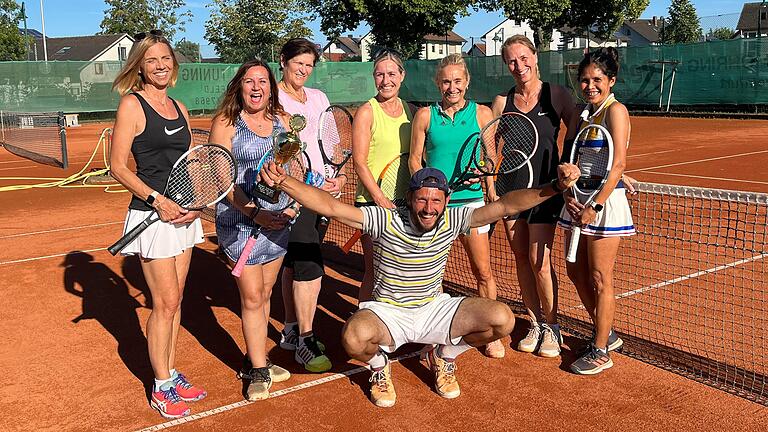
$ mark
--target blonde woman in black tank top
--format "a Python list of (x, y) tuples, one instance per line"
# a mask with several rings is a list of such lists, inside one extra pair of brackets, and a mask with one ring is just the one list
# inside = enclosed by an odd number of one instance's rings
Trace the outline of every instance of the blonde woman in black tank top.
[[(563, 206), (562, 196), (558, 195), (536, 207), (504, 222), (506, 234), (515, 258), (516, 269), (522, 296), (531, 324), (528, 335), (516, 345), (520, 351), (534, 352), (543, 357), (559, 357), (561, 341), (557, 315), (557, 280), (551, 264), (551, 255), (557, 218)], [(537, 51), (529, 39), (520, 34), (507, 39), (502, 48), (502, 56), (515, 81), (515, 86), (507, 93), (497, 95), (492, 106), (495, 117), (505, 112), (517, 112), (525, 115), (533, 121), (539, 133), (539, 148), (532, 159), (533, 175), (533, 186), (542, 185), (557, 177), (556, 170), (560, 157), (557, 142), (561, 120), (567, 125), (575, 114), (575, 102), (568, 91), (559, 85), (542, 82), (539, 78)], [(569, 130), (569, 135), (576, 135)]]

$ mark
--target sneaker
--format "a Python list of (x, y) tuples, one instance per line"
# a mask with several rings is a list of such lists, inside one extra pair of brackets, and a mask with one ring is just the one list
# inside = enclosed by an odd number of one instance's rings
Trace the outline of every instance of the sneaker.
[(242, 374), (241, 378), (248, 381), (248, 386), (246, 390), (246, 400), (253, 401), (262, 400), (269, 397), (269, 390), (272, 384), (272, 380), (270, 375), (269, 368), (264, 367), (262, 368), (251, 368), (247, 374)]
[(496, 340), (486, 345), (485, 352), (485, 356), (492, 358), (503, 358), (505, 355), (505, 349), (504, 345), (500, 340)]
[(456, 365), (454, 361), (447, 361), (441, 358), (436, 354), (436, 350), (432, 349), (427, 355), (427, 362), (435, 376), (435, 389), (438, 394), (444, 398), (451, 399), (460, 396), (460, 388), (455, 375)]
[(623, 340), (611, 329), (609, 334), (607, 350), (610, 352), (613, 351), (620, 351), (623, 346)]
[(315, 373), (320, 373), (325, 372), (331, 369), (332, 365), (329, 359), (320, 348), (317, 340), (315, 336), (305, 337), (303, 343), (300, 343), (295, 352), (295, 360), (304, 366), (307, 371)]
[[(297, 326), (291, 326), (291, 328), (286, 331), (286, 326), (281, 332), (280, 348), (291, 351), (295, 351), (298, 344), (298, 339)], [(318, 340), (317, 343), (320, 350), (324, 352), (326, 348), (323, 343)]]
[(532, 322), (527, 334), (518, 344), (518, 350), (523, 352), (532, 353), (537, 350), (542, 339), (542, 333), (540, 325), (538, 323)]
[(538, 355), (542, 357), (551, 358), (559, 356), (561, 352), (562, 337), (560, 333), (559, 325), (555, 324), (548, 324), (545, 323), (541, 324), (542, 330), (542, 339), (538, 351)]
[(613, 366), (613, 363), (607, 351), (604, 353), (593, 346), (591, 343), (584, 354), (570, 366), (571, 369), (574, 373), (584, 375), (592, 375), (600, 373), (600, 372)]
[(190, 409), (180, 397), (176, 390), (176, 387), (171, 387), (165, 390), (156, 391), (152, 391), (150, 404), (152, 408), (156, 409), (162, 417), (171, 419), (183, 417), (190, 414)]
[[(291, 376), (289, 371), (277, 365), (273, 364), (269, 358), (267, 358), (267, 368), (269, 369), (270, 373), (271, 380), (276, 383), (281, 382), (288, 380)], [(243, 363), (240, 371), (238, 372), (237, 376), (240, 380), (246, 375), (248, 375), (253, 366), (246, 352), (244, 356)]]
[(175, 389), (180, 398), (184, 401), (188, 402), (201, 400), (207, 396), (207, 392), (201, 388), (191, 384), (181, 372), (177, 372), (172, 382), (175, 384)]
[(371, 385), (371, 394), (370, 399), (377, 407), (392, 407), (396, 401), (396, 395), (393, 383), (391, 377), (391, 365), (388, 361), (386, 365), (383, 369), (377, 371), (373, 371), (370, 379)]

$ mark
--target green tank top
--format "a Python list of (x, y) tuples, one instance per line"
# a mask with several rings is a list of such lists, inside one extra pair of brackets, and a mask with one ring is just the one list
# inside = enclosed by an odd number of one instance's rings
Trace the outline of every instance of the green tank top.
[[(466, 167), (467, 161), (462, 161), (463, 151), (471, 151), (480, 131), (477, 119), (477, 104), (473, 101), (467, 101), (467, 105), (456, 113), (453, 119), (446, 115), (438, 103), (430, 106), (430, 125), (426, 134), (425, 155), (427, 166), (437, 168), (445, 174), (450, 183), (458, 179), (463, 173)], [(469, 185), (460, 185), (452, 192), (448, 207), (455, 207), (483, 200), (482, 188), (480, 182)]]

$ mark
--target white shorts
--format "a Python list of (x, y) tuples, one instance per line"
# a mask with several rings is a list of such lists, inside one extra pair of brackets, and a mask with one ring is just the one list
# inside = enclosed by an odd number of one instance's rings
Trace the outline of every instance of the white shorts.
[(443, 292), (432, 301), (416, 308), (405, 308), (378, 301), (369, 301), (360, 303), (359, 309), (372, 311), (387, 327), (394, 343), (392, 346), (379, 346), (383, 350), (389, 353), (393, 352), (401, 346), (407, 343), (435, 344), (444, 345), (456, 345), (462, 337), (451, 339), (450, 334), (451, 326), (458, 307), (465, 297), (453, 297)]
[[(137, 254), (146, 259), (156, 259), (173, 257), (181, 254), (186, 250), (204, 241), (202, 225), (199, 218), (188, 224), (175, 225), (167, 222), (159, 221), (152, 224), (122, 250), (121, 255), (133, 255)], [(129, 209), (124, 226), (123, 234), (139, 224), (153, 212)]]
[[(626, 197), (626, 190), (623, 188), (616, 188), (609, 197), (604, 206), (603, 210), (597, 214), (596, 220), (584, 227), (582, 227), (581, 234), (599, 237), (631, 236), (635, 234), (635, 229), (632, 217), (631, 210)], [(570, 230), (572, 223), (570, 215), (564, 206), (561, 212), (558, 222), (558, 226)]]
[[(490, 223), (482, 226), (471, 228), (478, 234), (488, 233), (490, 230)], [(482, 201), (474, 201), (476, 202), (471, 202), (463, 205), (462, 207), (467, 207), (476, 209), (484, 206), (486, 202)]]

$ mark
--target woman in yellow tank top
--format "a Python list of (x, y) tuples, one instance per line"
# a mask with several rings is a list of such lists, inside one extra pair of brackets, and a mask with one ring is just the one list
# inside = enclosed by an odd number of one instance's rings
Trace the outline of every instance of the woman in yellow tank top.
[[(355, 114), (353, 125), (352, 159), (358, 180), (355, 202), (356, 206), (376, 205), (388, 208), (394, 208), (392, 201), (395, 197), (386, 197), (377, 184), (377, 180), (387, 163), (403, 153), (409, 153), (412, 112), (408, 105), (398, 97), (400, 87), (405, 77), (405, 70), (399, 54), (390, 50), (384, 50), (375, 55), (373, 76), (377, 91), (377, 95), (361, 106)], [(370, 300), (373, 286), (373, 245), (369, 236), (363, 235), (361, 241), (364, 256), (365, 272), (359, 295), (360, 302)]]

